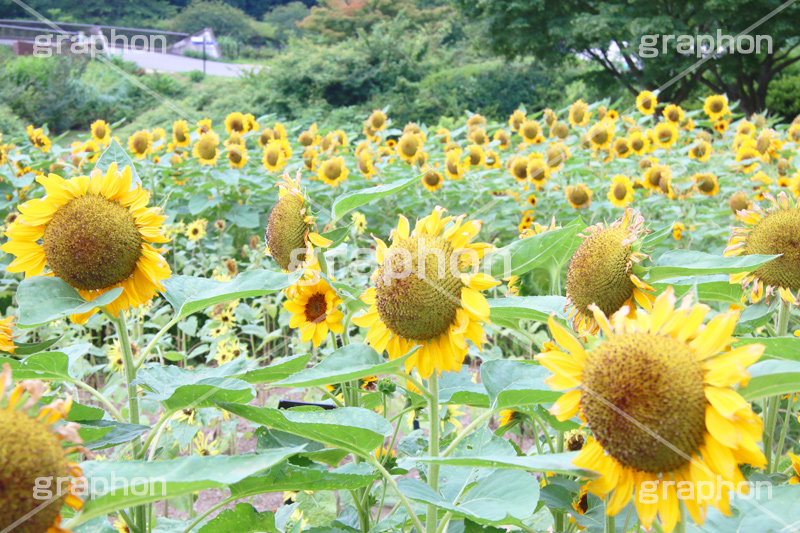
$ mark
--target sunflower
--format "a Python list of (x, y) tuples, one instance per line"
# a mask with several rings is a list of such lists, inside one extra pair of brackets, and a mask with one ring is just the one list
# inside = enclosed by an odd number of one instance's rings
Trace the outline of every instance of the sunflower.
[(189, 241), (193, 242), (198, 241), (202, 239), (206, 236), (207, 232), (207, 226), (208, 222), (205, 218), (200, 218), (190, 223), (186, 226), (186, 230), (185, 235)]
[(521, 110), (517, 108), (510, 116), (508, 120), (508, 125), (513, 132), (517, 132), (520, 128), (523, 123), (526, 119), (526, 114)]
[(314, 246), (326, 247), (333, 243), (312, 230), (315, 226), (314, 219), (307, 210), (305, 197), (300, 187), (300, 176), (298, 171), (297, 179), (293, 180), (286, 173), (278, 184), (279, 190), (279, 199), (269, 214), (265, 237), (268, 247), (267, 251), (284, 271), (295, 270), (300, 261), (302, 267), (304, 263), (313, 264), (312, 255)]
[[(97, 168), (91, 174), (66, 180), (54, 174), (37, 177), (37, 181), (45, 187), (46, 196), (19, 205), (20, 215), (4, 234), (10, 239), (0, 249), (17, 257), (6, 269), (10, 272), (25, 272), (26, 277), (41, 275), (46, 266), (57, 276), (78, 290), (84, 299), (91, 300), (117, 287), (123, 287), (122, 294), (105, 308), (114, 316), (128, 307), (138, 307), (152, 298), (157, 290), (164, 290), (161, 281), (170, 277), (170, 269), (158, 250), (149, 244), (169, 242), (161, 225), (166, 218), (159, 208), (146, 208), (151, 195), (138, 186), (131, 191), (132, 177), (130, 166), (119, 172), (114, 162), (104, 176)], [(70, 317), (74, 323), (83, 324), (96, 310)]]
[[(273, 139), (264, 147), (263, 152), (262, 162), (266, 170), (273, 172), (280, 172), (286, 164), (286, 159), (282, 147), (281, 142)], [(310, 158), (316, 161), (316, 150), (312, 149), (313, 151), (313, 157)], [(304, 152), (304, 161), (306, 158)], [(307, 168), (310, 165), (306, 164)]]
[(482, 147), (478, 144), (474, 144), (467, 147), (467, 154), (464, 160), (465, 167), (468, 169), (471, 167), (477, 167), (483, 165), (485, 158), (485, 153)]
[(800, 484), (800, 456), (794, 455), (796, 454), (789, 453), (789, 458), (790, 458), (794, 475), (789, 479), (789, 484)]
[(752, 209), (739, 213), (745, 227), (735, 228), (724, 253), (725, 257), (756, 254), (771, 255), (781, 255), (752, 271), (731, 275), (731, 283), (741, 283), (744, 288), (752, 285), (750, 301), (754, 303), (759, 301), (766, 295), (767, 299), (777, 291), (783, 300), (796, 305), (800, 303), (794, 294), (800, 290), (800, 258), (795, 241), (800, 228), (800, 205), (791, 200), (785, 192), (780, 192), (777, 200), (768, 193), (763, 196), (773, 204), (773, 209), (766, 212), (757, 206)]
[(42, 128), (38, 128), (34, 129), (32, 125), (28, 125), (26, 129), (29, 140), (33, 146), (39, 149), (43, 153), (48, 153), (52, 145), (50, 138), (45, 134)]
[(224, 122), (226, 133), (230, 134), (234, 132), (243, 133), (247, 133), (249, 130), (249, 123), (242, 112), (232, 112), (226, 117)]
[[(0, 527), (4, 531), (70, 533), (61, 527), (61, 509), (65, 505), (75, 510), (81, 510), (84, 502), (77, 496), (79, 481), (83, 479), (83, 472), (77, 464), (68, 460), (68, 454), (78, 451), (89, 453), (81, 447), (63, 448), (61, 441), (82, 442), (78, 433), (79, 425), (72, 421), (53, 427), (58, 421), (66, 420), (72, 405), (71, 398), (55, 400), (42, 408), (35, 408), (48, 389), (46, 384), (38, 380), (26, 380), (13, 385), (10, 364), (5, 364), (0, 375), (0, 402), (5, 403), (0, 409), (0, 469), (2, 473), (3, 505), (0, 509)], [(58, 489), (52, 500), (42, 500), (39, 496), (40, 480), (56, 481)], [(10, 392), (6, 398), (5, 392), (8, 387)]]
[(529, 144), (541, 144), (545, 139), (543, 135), (543, 131), (539, 122), (534, 120), (525, 120), (521, 125), (518, 132), (524, 143)]
[(471, 242), (481, 229), (481, 222), (476, 220), (465, 222), (463, 215), (458, 217), (444, 216), (444, 208), (436, 207), (431, 215), (418, 221), (412, 233), (407, 219), (401, 215), (397, 229), (392, 232), (391, 247), (376, 239), (378, 268), (373, 278), (377, 287), (368, 289), (361, 298), (369, 307), (366, 313), (352, 320), (355, 324), (369, 329), (365, 340), (379, 352), (387, 351), (392, 360), (407, 354), (413, 346), (421, 346), (405, 362), (406, 372), (416, 368), (425, 380), (434, 372), (459, 371), (468, 350), (467, 339), (480, 349), (486, 340), (481, 324), (489, 322), (489, 306), (481, 292), (500, 283), (486, 274), (475, 273), (484, 254), (492, 248), (489, 244)]
[(234, 144), (228, 147), (228, 159), (230, 168), (241, 168), (246, 165), (248, 158), (248, 153), (244, 144)]
[(470, 131), (475, 128), (480, 127), (486, 127), (487, 121), (485, 117), (479, 114), (472, 114), (467, 121), (467, 125), (468, 131)]
[(629, 134), (628, 141), (631, 151), (638, 156), (646, 155), (649, 151), (650, 147), (650, 142), (648, 137), (642, 135), (641, 131), (634, 131)]
[(570, 106), (569, 113), (569, 122), (572, 127), (581, 127), (586, 125), (589, 121), (591, 117), (591, 111), (589, 111), (588, 105), (579, 99)]
[(484, 128), (480, 127), (476, 127), (469, 132), (467, 136), (468, 140), (477, 145), (484, 147), (490, 143), (490, 139), (486, 132)]
[(757, 169), (762, 161), (761, 155), (755, 147), (749, 143), (741, 145), (737, 152), (735, 158), (736, 163), (740, 164), (739, 170), (744, 173), (750, 173)]
[(91, 133), (92, 137), (96, 142), (105, 146), (109, 144), (111, 139), (110, 135), (111, 131), (110, 127), (104, 120), (100, 119), (101, 120), (97, 120), (91, 124)]
[(713, 128), (717, 133), (723, 134), (728, 131), (730, 122), (730, 120), (720, 119), (714, 122)]
[(485, 151), (485, 160), (484, 165), (486, 169), (497, 169), (502, 168), (502, 161), (500, 155), (495, 151), (490, 149)]
[(677, 140), (679, 135), (679, 131), (677, 127), (674, 123), (667, 121), (655, 125), (654, 136), (657, 146), (664, 149), (669, 149)]
[(356, 230), (358, 235), (364, 234), (367, 228), (367, 223), (366, 216), (360, 212), (356, 211), (351, 215), (351, 219), (353, 226)]
[(333, 157), (322, 162), (317, 172), (317, 175), (320, 180), (333, 187), (335, 187), (347, 179), (349, 172), (346, 166), (344, 158), (340, 156), (336, 157)]
[(112, 373), (123, 374), (124, 372), (124, 358), (118, 341), (115, 341), (110, 347), (107, 355), (108, 363), (108, 368)]
[(438, 138), (438, 142), (445, 145), (451, 142), (451, 136), (450, 131), (446, 128), (441, 127), (437, 129), (437, 131), (434, 137)]
[(729, 113), (728, 101), (726, 97), (722, 95), (711, 95), (706, 98), (704, 103), (703, 110), (709, 118), (710, 121), (717, 121)]
[(550, 128), (549, 137), (553, 138), (564, 139), (569, 135), (569, 127), (565, 122), (556, 121)]
[(173, 123), (172, 132), (172, 138), (174, 146), (179, 147), (187, 147), (191, 142), (188, 124), (186, 120), (178, 120)]
[(792, 142), (796, 144), (800, 144), (800, 124), (792, 124), (789, 128), (787, 134), (787, 138)]
[(609, 147), (614, 137), (615, 129), (613, 122), (604, 120), (593, 125), (589, 130), (587, 135), (591, 144), (594, 149), (606, 148)]
[(685, 118), (685, 114), (683, 110), (680, 106), (673, 104), (669, 104), (663, 109), (662, 114), (665, 119), (669, 122), (673, 124), (677, 127)]
[(196, 132), (201, 136), (206, 134), (213, 133), (212, 124), (212, 119), (205, 118), (207, 119), (202, 119), (198, 121), (197, 126)]
[(411, 163), (419, 151), (422, 150), (423, 142), (421, 136), (415, 133), (406, 133), (398, 139), (397, 148), (397, 154), (405, 161)]
[(148, 153), (150, 153), (152, 149), (152, 137), (150, 132), (146, 130), (139, 130), (129, 137), (128, 144), (129, 149), (135, 157), (137, 159), (142, 159), (146, 157)]
[(644, 115), (653, 115), (658, 104), (656, 95), (650, 91), (643, 91), (636, 97), (636, 106), (639, 112)]
[(430, 192), (434, 192), (439, 189), (443, 187), (443, 178), (441, 174), (438, 170), (430, 169), (426, 172), (425, 172), (421, 178), (421, 181), (426, 189)]
[(199, 140), (195, 143), (191, 154), (196, 158), (202, 166), (215, 166), (220, 153), (219, 146), (219, 140), (216, 134), (212, 133), (200, 135)]
[(511, 147), (511, 138), (508, 132), (502, 129), (495, 131), (492, 139), (499, 142), (498, 147), (501, 150), (505, 150)]
[(682, 233), (686, 231), (685, 223), (680, 222), (674, 222), (672, 228), (672, 234), (674, 239), (678, 241), (682, 240)]
[(505, 427), (514, 424), (514, 425), (522, 421), (524, 416), (523, 414), (517, 411), (507, 409), (505, 410), (501, 410), (498, 414), (498, 419), (499, 427)]
[(713, 149), (710, 143), (704, 140), (698, 140), (691, 148), (688, 153), (690, 159), (696, 160), (699, 162), (707, 162), (713, 152)]
[(528, 171), (529, 157), (522, 155), (517, 155), (509, 159), (506, 166), (511, 175), (520, 183), (527, 181), (528, 177)]
[(588, 207), (591, 204), (593, 193), (590, 189), (583, 184), (579, 184), (575, 186), (568, 186), (564, 188), (566, 198), (570, 204), (575, 209), (579, 209)]
[(652, 191), (660, 192), (662, 182), (669, 181), (672, 179), (672, 173), (669, 165), (652, 164), (647, 170), (644, 175), (642, 182), (644, 186)]
[(738, 191), (729, 197), (728, 204), (736, 218), (741, 220), (743, 218), (738, 214), (742, 211), (742, 215), (747, 215), (746, 211), (750, 209), (752, 204), (751, 203), (746, 192), (742, 191)]
[[(658, 514), (663, 530), (669, 533), (680, 519), (681, 500), (696, 523), (702, 524), (708, 504), (730, 515), (727, 486), (745, 481), (737, 465), (745, 462), (761, 468), (767, 462), (757, 443), (761, 439), (763, 423), (750, 406), (732, 387), (749, 380), (746, 368), (762, 356), (764, 345), (752, 344), (730, 349), (739, 311), (722, 312), (700, 328), (710, 307), (686, 299), (678, 310), (671, 287), (655, 300), (652, 312), (640, 312), (635, 319), (628, 319), (628, 308), (620, 309), (611, 320), (595, 305), (591, 310), (604, 336), (588, 350), (551, 316), (549, 329), (562, 350), (556, 348), (537, 355), (537, 360), (555, 375), (545, 380), (554, 390), (566, 390), (549, 411), (561, 422), (579, 414), (593, 433), (572, 464), (600, 473), (600, 477), (587, 483), (588, 491), (604, 499), (612, 494), (606, 504), (607, 515), (614, 516), (637, 494), (633, 502), (644, 529), (650, 529)], [(714, 491), (697, 491), (699, 483), (713, 485)]]
[(452, 150), (448, 152), (445, 157), (445, 173), (448, 179), (455, 180), (462, 180), (467, 169), (466, 170), (464, 163), (460, 158), (461, 150)]
[(287, 299), (283, 304), (285, 309), (292, 314), (289, 324), (290, 328), (299, 328), (302, 343), (312, 341), (314, 346), (319, 346), (327, 336), (329, 330), (340, 334), (344, 332), (342, 321), (344, 314), (336, 308), (342, 303), (335, 290), (331, 288), (327, 282), (318, 275), (314, 275), (316, 282), (311, 282), (306, 279), (302, 279), (287, 291)]
[(224, 147), (229, 147), (233, 145), (241, 145), (245, 147), (246, 143), (243, 138), (241, 133), (234, 131), (229, 136), (223, 143)]
[(588, 233), (571, 258), (568, 269), (566, 289), (567, 295), (567, 307), (573, 307), (569, 314), (575, 331), (595, 333), (598, 327), (590, 311), (590, 305), (597, 305), (609, 316), (625, 306), (635, 315), (634, 301), (646, 309), (650, 309), (652, 298), (646, 291), (653, 291), (653, 288), (641, 281), (633, 272), (634, 265), (648, 256), (640, 252), (643, 232), (644, 218), (637, 212), (628, 207), (622, 217), (606, 227), (599, 223), (587, 229)]
[(694, 181), (695, 187), (700, 193), (708, 196), (714, 196), (718, 194), (719, 190), (719, 186), (717, 178), (714, 174), (709, 172), (710, 173), (699, 173), (692, 176), (692, 180)]
[(373, 158), (372, 153), (368, 150), (363, 150), (357, 157), (357, 166), (362, 175), (369, 181), (376, 173), (376, 169), (373, 162)]
[(535, 186), (538, 192), (542, 189), (551, 175), (549, 166), (545, 160), (543, 154), (539, 153), (532, 153), (530, 158), (528, 160), (526, 171), (528, 178)]
[(374, 110), (367, 119), (366, 124), (375, 132), (383, 131), (387, 127), (387, 123), (388, 117), (383, 111), (379, 110)]
[(194, 453), (201, 456), (215, 456), (219, 454), (218, 443), (216, 440), (210, 441), (208, 436), (201, 431), (200, 431), (192, 441), (192, 444), (194, 449)]
[(627, 176), (618, 174), (611, 178), (611, 183), (607, 197), (613, 206), (623, 208), (627, 207), (632, 202), (634, 195), (634, 191), (633, 184)]

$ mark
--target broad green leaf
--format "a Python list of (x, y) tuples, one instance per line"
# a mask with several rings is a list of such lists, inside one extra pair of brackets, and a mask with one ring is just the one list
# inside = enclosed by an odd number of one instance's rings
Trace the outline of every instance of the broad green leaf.
[(747, 306), (741, 313), (733, 334), (739, 336), (751, 333), (771, 321), (773, 313), (777, 310), (779, 298), (775, 298), (768, 304), (763, 301), (753, 304)]
[(645, 236), (643, 240), (642, 248), (647, 250), (655, 246), (671, 235), (673, 230), (672, 225), (663, 227), (659, 230), (654, 231)]
[(718, 301), (740, 305), (743, 293), (740, 284), (730, 284), (728, 275), (698, 276), (687, 276), (667, 279), (657, 283), (653, 283), (653, 287), (659, 292), (663, 292), (669, 285), (674, 289), (676, 298), (680, 299), (689, 294), (693, 295), (695, 301)]
[(103, 420), (85, 421), (80, 422), (81, 427), (79, 432), (87, 449), (95, 451), (107, 448), (131, 441), (145, 432), (151, 430), (150, 426), (134, 424), (121, 423), (110, 420)]
[(105, 174), (111, 164), (116, 162), (118, 170), (122, 171), (126, 165), (130, 167), (134, 184), (140, 184), (142, 183), (131, 158), (119, 143), (115, 139), (111, 139), (107, 149), (101, 155), (95, 164), (95, 169), (100, 169)]
[(764, 345), (765, 349), (760, 361), (772, 359), (800, 362), (800, 338), (793, 336), (791, 337), (774, 337), (770, 338), (752, 337), (739, 338), (733, 347), (742, 346), (752, 344), (759, 344)]
[(751, 481), (750, 493), (745, 495), (731, 497), (731, 507), (733, 511), (732, 516), (725, 516), (715, 509), (710, 508), (703, 527), (695, 526), (686, 530), (711, 533), (788, 532), (796, 531), (800, 520), (800, 506), (796, 504), (800, 499), (800, 485), (793, 485), (773, 486), (767, 483), (762, 485), (758, 483), (753, 486)]
[(347, 407), (331, 410), (309, 411), (297, 411), (262, 408), (246, 405), (227, 403), (219, 403), (220, 407), (253, 422), (320, 442), (330, 446), (340, 448), (366, 456), (383, 443), (384, 439), (392, 433), (393, 427), (381, 416), (367, 409)]
[(257, 228), (261, 226), (259, 218), (259, 212), (254, 206), (248, 205), (241, 205), (234, 203), (227, 215), (227, 219), (240, 228)]
[(332, 241), (332, 243), (329, 248), (334, 248), (341, 244), (347, 238), (350, 233), (351, 228), (352, 224), (350, 226), (346, 226), (335, 229), (321, 234), (321, 236)]
[(696, 251), (680, 250), (674, 250), (665, 253), (658, 258), (655, 265), (649, 269), (647, 281), (652, 282), (685, 276), (694, 276), (748, 272), (779, 256), (775, 255), (747, 255), (728, 257)]
[(740, 394), (748, 401), (752, 401), (770, 396), (781, 395), (800, 391), (800, 362), (784, 360), (765, 360), (750, 366), (748, 371), (752, 377), (747, 386), (740, 390)]
[(428, 463), (435, 463), (443, 465), (482, 468), (520, 469), (535, 472), (549, 472), (591, 478), (597, 477), (598, 473), (572, 465), (572, 463), (578, 452), (528, 456), (477, 456), (471, 457), (467, 456), (457, 457), (452, 456), (444, 457), (418, 457), (413, 460)]
[(490, 317), (493, 322), (501, 321), (516, 324), (521, 320), (529, 320), (546, 323), (551, 313), (559, 317), (566, 318), (564, 311), (567, 299), (562, 296), (528, 296), (526, 297), (511, 297), (488, 299), (491, 312)]
[(338, 349), (326, 357), (319, 363), (313, 367), (302, 371), (272, 385), (277, 386), (309, 387), (340, 383), (377, 375), (386, 374), (398, 370), (415, 349), (404, 356), (388, 362), (370, 346), (359, 343), (354, 343)]
[(221, 511), (215, 518), (208, 521), (199, 531), (199, 533), (217, 533), (221, 532), (252, 533), (269, 533), (278, 531), (275, 525), (275, 514), (271, 511), (258, 512), (250, 503), (238, 503), (233, 510), (229, 509)]
[(287, 378), (304, 369), (310, 359), (311, 354), (304, 354), (281, 359), (265, 367), (258, 368), (236, 376), (239, 379), (251, 384), (266, 383), (270, 383)]
[(336, 222), (349, 212), (365, 204), (372, 202), (389, 195), (395, 194), (405, 189), (418, 182), (420, 176), (416, 176), (408, 179), (373, 187), (365, 187), (361, 189), (343, 194), (336, 199), (333, 204), (331, 214), (331, 224)]
[(263, 426), (256, 429), (255, 434), (257, 438), (256, 445), (256, 452), (266, 449), (299, 446), (305, 446), (304, 452), (298, 455), (309, 459), (334, 466), (338, 465), (349, 452), (336, 448), (328, 448), (321, 443), (302, 437), (281, 431), (270, 429)]
[(542, 366), (518, 361), (500, 359), (485, 362), (481, 367), (481, 380), (487, 390), (493, 409), (515, 409), (520, 406), (551, 403), (555, 401), (561, 396), (562, 392), (552, 390), (543, 380), (552, 374)]
[(468, 365), (462, 365), (460, 372), (447, 372), (443, 374), (439, 381), (439, 400), (440, 404), (444, 404), (465, 405), (484, 408), (489, 408), (489, 400), (484, 385), (472, 381), (474, 377)]
[(146, 389), (143, 398), (161, 402), (167, 409), (176, 410), (190, 407), (195, 408), (216, 407), (216, 402), (221, 401), (247, 403), (255, 397), (252, 386), (244, 381), (230, 377), (241, 372), (247, 361), (245, 357), (240, 358), (219, 367), (196, 369), (185, 369), (175, 366), (150, 365), (139, 370), (137, 378), (134, 382)]
[(70, 373), (70, 369), (74, 363), (84, 355), (85, 351), (78, 349), (79, 346), (56, 352), (44, 352), (31, 355), (23, 359), (0, 357), (0, 367), (5, 363), (10, 364), (14, 379), (37, 379), (54, 381), (65, 380), (71, 380), (75, 377)]
[(578, 235), (587, 227), (579, 218), (562, 228), (541, 233), (524, 239), (520, 239), (490, 253), (486, 260), (491, 266), (491, 274), (496, 278), (502, 279), (513, 275), (518, 276), (539, 267), (550, 270), (555, 265), (564, 265), (569, 261), (582, 240)]
[(91, 301), (86, 300), (71, 286), (59, 278), (51, 276), (37, 276), (24, 279), (19, 285), (16, 295), (19, 307), (17, 326), (21, 328), (29, 328), (45, 324), (74, 314), (85, 313), (97, 308), (110, 304), (123, 292), (121, 286), (103, 294)]
[(301, 272), (297, 272), (289, 274), (274, 272), (267, 270), (253, 270), (240, 274), (230, 282), (224, 282), (198, 277), (175, 275), (162, 282), (165, 288), (164, 296), (175, 309), (178, 317), (184, 317), (216, 304), (240, 298), (264, 296), (276, 292), (289, 286), (300, 278)]
[(349, 463), (339, 468), (332, 470), (317, 465), (310, 467), (302, 467), (287, 463), (274, 467), (263, 473), (249, 477), (235, 484), (230, 487), (232, 497), (244, 498), (267, 492), (314, 490), (315, 491), (330, 490), (352, 490), (371, 485), (378, 475), (376, 471), (365, 463), (356, 464)]
[(208, 456), (192, 455), (172, 460), (152, 462), (140, 461), (89, 461), (81, 464), (90, 494), (82, 512), (68, 524), (74, 526), (121, 509), (176, 497), (211, 488), (223, 488), (269, 468), (300, 452), (303, 448), (272, 449), (262, 454), (250, 454), (231, 456)]

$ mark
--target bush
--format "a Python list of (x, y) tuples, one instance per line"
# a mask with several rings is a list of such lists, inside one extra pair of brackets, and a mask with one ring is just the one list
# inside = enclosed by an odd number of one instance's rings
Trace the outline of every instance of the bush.
[(5, 134), (5, 142), (7, 142), (10, 137), (21, 135), (25, 130), (25, 125), (21, 119), (15, 115), (10, 106), (4, 104), (0, 104), (0, 133)]
[(781, 115), (787, 120), (791, 120), (800, 113), (800, 74), (785, 76), (771, 82), (768, 88), (766, 103), (768, 109), (774, 114)]
[(195, 83), (197, 83), (201, 82), (205, 77), (206, 76), (202, 71), (198, 70), (193, 70), (188, 73), (189, 80)]
[(216, 37), (230, 37), (241, 43), (256, 43), (265, 40), (260, 28), (256, 29), (256, 21), (250, 17), (243, 11), (219, 0), (208, 1), (204, 0), (195, 0), (172, 19), (173, 30), (190, 33), (195, 33), (209, 27), (214, 31)]

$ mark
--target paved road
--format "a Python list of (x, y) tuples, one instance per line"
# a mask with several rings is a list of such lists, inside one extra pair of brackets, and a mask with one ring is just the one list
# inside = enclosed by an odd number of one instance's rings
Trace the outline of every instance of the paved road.
[[(176, 72), (186, 72), (194, 70), (203, 71), (203, 60), (194, 58), (176, 55), (130, 50), (112, 49), (112, 53), (120, 55), (126, 60), (134, 62), (142, 68), (156, 70)], [(211, 75), (230, 77), (236, 77), (243, 71), (262, 68), (262, 66), (245, 64), (225, 63), (217, 61), (206, 61), (206, 74)]]

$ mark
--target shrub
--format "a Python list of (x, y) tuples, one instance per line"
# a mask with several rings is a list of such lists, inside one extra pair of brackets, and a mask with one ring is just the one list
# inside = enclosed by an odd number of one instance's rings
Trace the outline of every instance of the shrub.
[(766, 103), (768, 109), (774, 114), (780, 115), (789, 121), (800, 113), (800, 74), (785, 76), (771, 82), (768, 88)]

